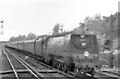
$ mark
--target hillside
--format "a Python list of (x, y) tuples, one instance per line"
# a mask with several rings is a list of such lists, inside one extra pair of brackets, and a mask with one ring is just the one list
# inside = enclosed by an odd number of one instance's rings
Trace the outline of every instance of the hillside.
[(118, 49), (120, 49), (120, 42), (118, 40), (120, 37), (120, 23), (118, 19), (120, 19), (120, 12), (118, 13), (117, 11), (115, 14), (108, 16), (102, 16), (99, 14), (97, 14), (93, 17), (86, 17), (84, 21), (86, 26), (88, 27), (88, 29), (92, 31), (96, 34), (97, 34), (98, 39), (99, 43), (99, 46), (102, 47), (103, 47), (103, 44), (105, 43), (103, 43), (105, 39), (110, 39), (111, 43), (113, 40), (113, 48)]

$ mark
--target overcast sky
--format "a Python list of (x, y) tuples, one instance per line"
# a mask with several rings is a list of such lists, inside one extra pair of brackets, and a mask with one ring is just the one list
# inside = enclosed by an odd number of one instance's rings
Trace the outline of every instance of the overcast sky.
[[(0, 21), (3, 20), (4, 20), (4, 30), (3, 28), (4, 34), (2, 35), (0, 35), (0, 41), (3, 40), (9, 40), (10, 37), (15, 36), (15, 37), (19, 35), (19, 34), (24, 35), (26, 35), (31, 32), (36, 34), (37, 35), (50, 34), (48, 33), (53, 31), (52, 30), (55, 24), (59, 23), (63, 25), (64, 27), (63, 29), (68, 31), (74, 29), (74, 28), (79, 26), (79, 22), (83, 21), (83, 19), (87, 16), (94, 16), (94, 15), (99, 13), (104, 16), (108, 16), (118, 11), (118, 1), (120, 0), (0, 0)], [(0, 25), (1, 27), (1, 22)]]

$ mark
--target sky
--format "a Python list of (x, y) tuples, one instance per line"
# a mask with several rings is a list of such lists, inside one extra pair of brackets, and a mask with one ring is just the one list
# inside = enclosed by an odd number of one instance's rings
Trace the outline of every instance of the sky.
[[(84, 21), (83, 20), (88, 16), (92, 17), (96, 14), (100, 14), (103, 16), (108, 16), (117, 12), (118, 10), (118, 1), (120, 0), (0, 0), (0, 21), (2, 20), (4, 21), (3, 26), (5, 28), (1, 29), (0, 27), (0, 33), (2, 29), (3, 30), (3, 34), (0, 34), (0, 41), (8, 41), (10, 37), (14, 36), (15, 37), (16, 37), (21, 34), (22, 35), (27, 35), (30, 33), (35, 33), (36, 35), (40, 35), (49, 34), (49, 32), (53, 33), (52, 32), (53, 27), (58, 23), (62, 24), (63, 25), (63, 29), (69, 31), (79, 26), (79, 23)], [(0, 25), (1, 27), (1, 22)]]

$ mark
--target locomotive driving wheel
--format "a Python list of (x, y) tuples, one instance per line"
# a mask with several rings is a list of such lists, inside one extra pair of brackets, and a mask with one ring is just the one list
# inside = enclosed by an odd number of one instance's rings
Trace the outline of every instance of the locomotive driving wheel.
[(75, 74), (73, 75), (76, 77), (82, 77), (83, 75), (82, 71), (82, 67), (80, 68), (76, 68), (75, 66), (74, 71)]
[(67, 67), (68, 66), (64, 65), (63, 64), (62, 69), (65, 73), (66, 72), (68, 71), (67, 68)]
[(55, 60), (54, 62), (53, 60), (52, 65), (55, 69), (56, 65)]
[(90, 74), (93, 78), (95, 74), (95, 72), (94, 68), (91, 68)]
[(61, 64), (59, 62), (57, 65), (58, 70), (59, 69), (61, 69)]

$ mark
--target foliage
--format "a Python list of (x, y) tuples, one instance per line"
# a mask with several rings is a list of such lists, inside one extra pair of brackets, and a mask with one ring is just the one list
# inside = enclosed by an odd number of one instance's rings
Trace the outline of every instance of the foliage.
[(35, 39), (36, 37), (37, 36), (33, 33), (29, 33), (27, 36), (27, 39)]
[(105, 32), (104, 29), (101, 27), (103, 23), (102, 17), (101, 19), (102, 16), (99, 14), (97, 14), (93, 17), (89, 17), (89, 16), (85, 18), (85, 21), (84, 19), (85, 24), (88, 28), (90, 30), (99, 35), (105, 34), (103, 33)]
[[(120, 42), (117, 40), (118, 41), (113, 41), (115, 40), (120, 38), (120, 26), (119, 24), (120, 20), (117, 19), (120, 19), (120, 13), (116, 12), (114, 15), (106, 16), (101, 16), (100, 14), (96, 14), (96, 15), (92, 17), (88, 16), (84, 19), (84, 23), (80, 23), (81, 25), (81, 26), (85, 27), (85, 25), (88, 29), (86, 30), (89, 30), (95, 33), (96, 34), (97, 34), (99, 44), (99, 46), (102, 50), (102, 48), (104, 44), (105, 43), (103, 43), (106, 38), (109, 38), (112, 43), (112, 40), (114, 44), (113, 45), (116, 46), (114, 48), (120, 49)], [(12, 37), (11, 36), (10, 41), (19, 41), (24, 40), (35, 39), (37, 37), (34, 33), (30, 33), (26, 36), (24, 35), (20, 35), (17, 37)], [(61, 32), (65, 32), (67, 31), (62, 31), (63, 29), (61, 28), (64, 27), (60, 24), (58, 23), (54, 26), (53, 31), (52, 35), (53, 34), (54, 35), (60, 33), (60, 31), (61, 29)], [(47, 35), (42, 35), (44, 36), (38, 36), (38, 38), (40, 38), (45, 36)], [(114, 43), (118, 43), (118, 45), (117, 45)]]
[(26, 40), (27, 39), (25, 35), (20, 35), (15, 39), (18, 41)]
[(60, 25), (61, 24), (56, 24), (53, 29), (53, 35), (56, 34), (58, 34), (59, 33)]
[(30, 33), (26, 36), (24, 35), (20, 35), (17, 37), (12, 37), (8, 40), (13, 42), (18, 41), (22, 41), (26, 40), (35, 39), (37, 37), (34, 33)]
[(118, 24), (118, 18), (120, 18), (119, 14), (120, 16), (120, 13), (116, 13), (113, 15), (111, 15), (107, 17), (105, 16), (102, 17), (100, 14), (97, 14), (93, 17), (89, 17), (89, 16), (84, 19), (85, 24), (89, 30), (94, 32), (94, 33), (98, 35), (98, 37), (101, 37), (99, 41), (103, 40), (104, 41), (103, 39), (109, 38), (111, 42), (115, 39), (119, 37), (117, 36), (120, 35), (120, 26)]
[(17, 39), (15, 37), (11, 37), (9, 40), (9, 41), (13, 42)]

